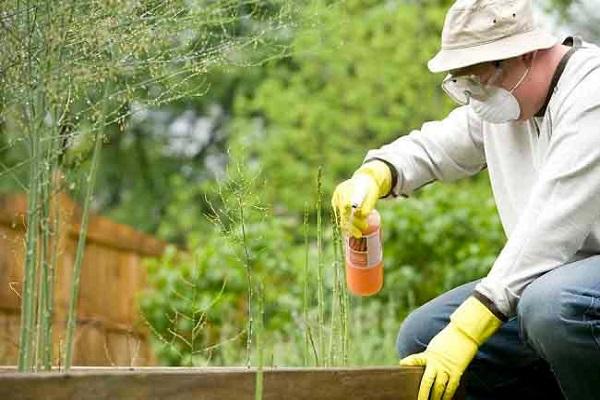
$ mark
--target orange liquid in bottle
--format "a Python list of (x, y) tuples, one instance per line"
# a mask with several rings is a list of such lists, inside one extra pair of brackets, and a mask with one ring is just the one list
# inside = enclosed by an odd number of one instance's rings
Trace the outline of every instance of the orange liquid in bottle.
[(375, 209), (367, 218), (368, 227), (363, 233), (362, 238), (355, 238), (351, 236), (345, 236), (345, 253), (346, 275), (347, 285), (350, 292), (355, 295), (362, 296), (369, 296), (378, 293), (383, 285), (383, 270), (381, 218), (378, 212)]

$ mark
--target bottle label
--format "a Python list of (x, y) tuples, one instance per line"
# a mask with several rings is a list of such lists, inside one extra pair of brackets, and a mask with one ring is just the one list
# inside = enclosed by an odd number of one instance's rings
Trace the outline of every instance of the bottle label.
[(368, 235), (360, 238), (346, 237), (345, 243), (346, 249), (346, 256), (349, 262), (353, 267), (360, 268), (371, 268), (380, 264), (383, 257), (380, 230)]

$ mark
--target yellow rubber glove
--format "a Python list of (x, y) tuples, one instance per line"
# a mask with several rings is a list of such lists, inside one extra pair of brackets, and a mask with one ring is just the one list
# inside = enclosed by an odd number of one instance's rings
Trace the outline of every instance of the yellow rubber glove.
[(502, 323), (490, 310), (474, 297), (470, 297), (459, 306), (451, 316), (449, 324), (432, 339), (424, 352), (407, 356), (399, 362), (401, 366), (426, 366), (419, 388), (418, 400), (451, 400), (459, 385), (461, 376), (477, 352), (480, 345), (499, 329)]
[[(384, 162), (377, 160), (373, 160), (364, 164), (355, 172), (351, 178), (343, 182), (337, 186), (332, 197), (331, 203), (342, 230), (357, 238), (361, 237), (363, 232), (367, 227), (367, 217), (373, 209), (378, 199), (388, 194), (391, 188), (392, 175), (390, 169)], [(356, 206), (353, 211), (353, 202)]]

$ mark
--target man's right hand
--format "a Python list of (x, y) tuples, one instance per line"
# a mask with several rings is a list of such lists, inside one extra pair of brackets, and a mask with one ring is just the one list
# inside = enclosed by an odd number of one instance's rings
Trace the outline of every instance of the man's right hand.
[(339, 220), (340, 226), (343, 231), (357, 238), (361, 237), (363, 232), (367, 227), (367, 218), (373, 209), (378, 199), (388, 194), (391, 188), (392, 175), (390, 169), (384, 162), (378, 160), (374, 160), (366, 163), (357, 170), (350, 179), (343, 182), (337, 186), (332, 197), (332, 206), (336, 215)]

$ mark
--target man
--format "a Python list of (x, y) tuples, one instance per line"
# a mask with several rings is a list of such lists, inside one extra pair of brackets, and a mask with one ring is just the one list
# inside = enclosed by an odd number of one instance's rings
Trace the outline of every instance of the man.
[[(369, 151), (362, 167), (336, 188), (332, 202), (345, 230), (358, 237), (377, 198), (403, 196), (434, 180), (450, 181), (488, 169), (496, 203), (508, 240), (485, 279), (455, 288), (417, 309), (403, 322), (397, 342), (402, 365), (426, 366), (419, 390), (419, 400), (452, 398), (463, 374), (468, 396), (474, 399), (600, 399), (600, 50), (571, 37), (562, 43), (534, 25), (530, 1), (458, 0), (448, 11), (443, 29), (441, 50), (427, 65), (432, 72), (449, 72), (441, 87), (460, 105), (443, 120), (425, 123), (422, 128), (376, 150)], [(351, 212), (356, 193), (366, 193), (363, 202)]]

